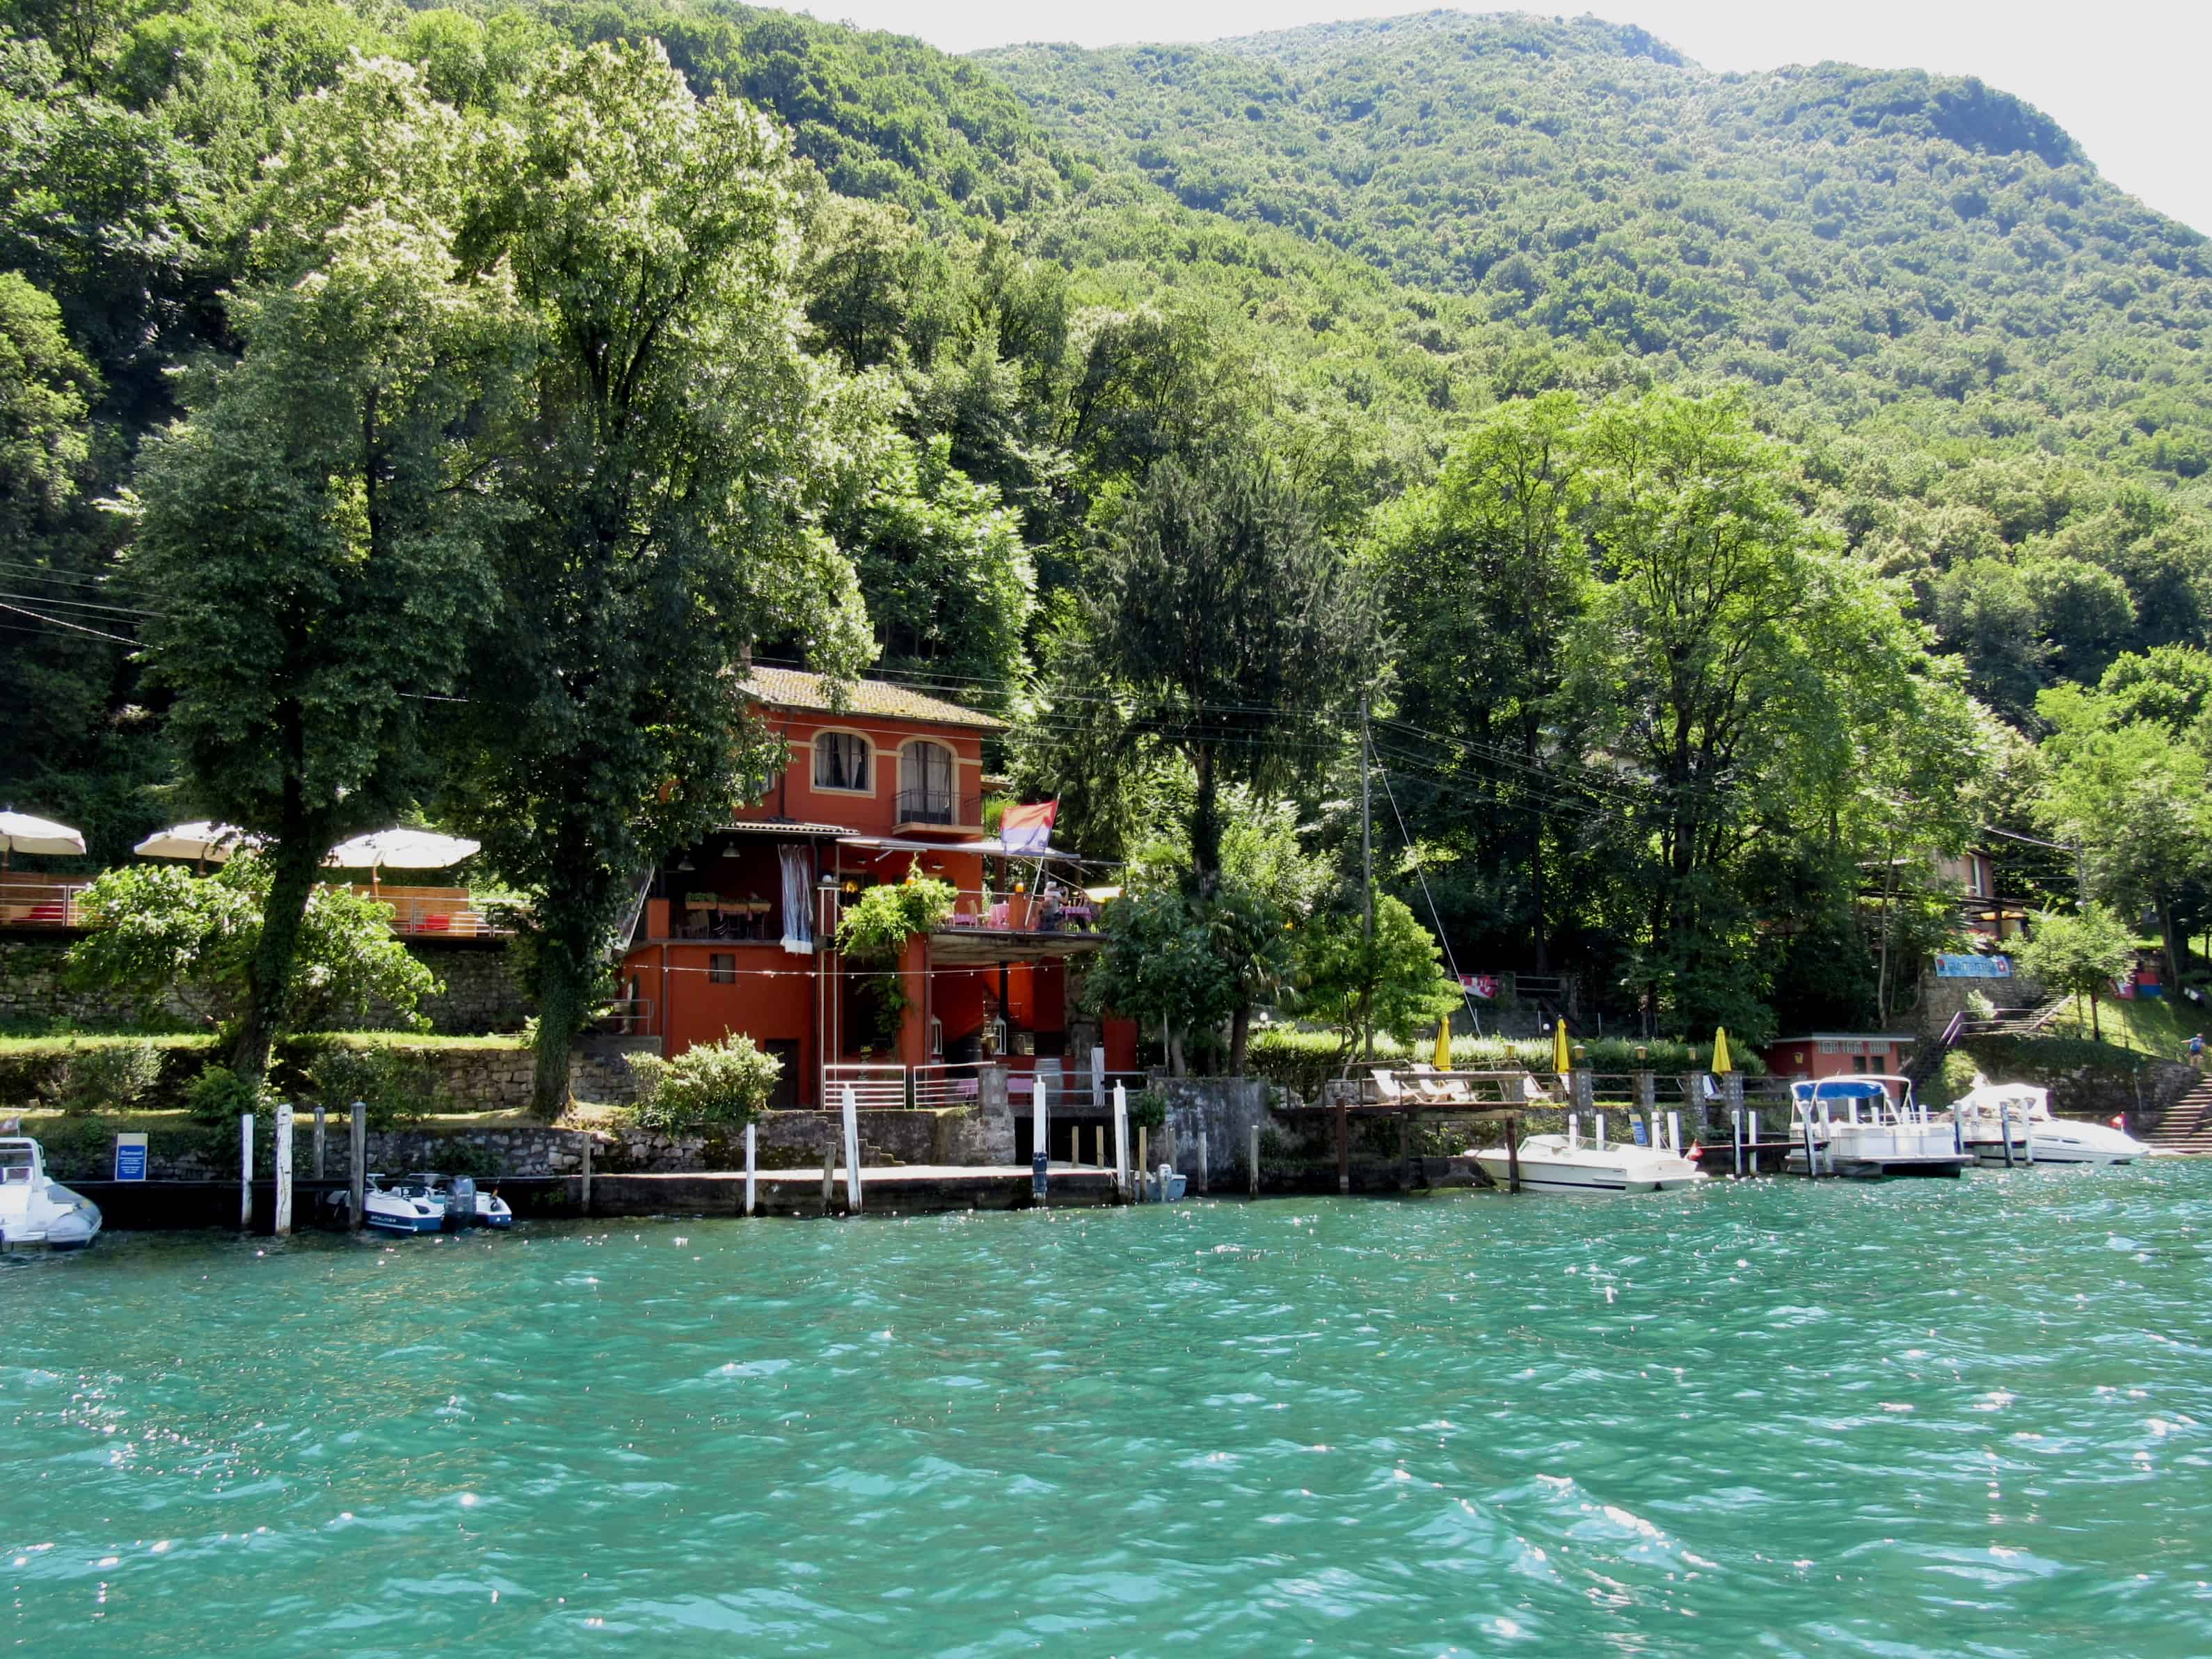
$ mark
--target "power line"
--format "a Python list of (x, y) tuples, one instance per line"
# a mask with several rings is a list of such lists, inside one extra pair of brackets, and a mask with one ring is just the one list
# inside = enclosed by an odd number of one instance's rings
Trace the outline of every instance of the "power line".
[(1401, 842), (1413, 864), (1414, 870), (1437, 938), (1445, 952), (1448, 966), (1461, 990), (1463, 1002), (1475, 1026), (1474, 1036), (1482, 1036), (1479, 1012), (1474, 1007), (1470, 990), (1456, 965), (1455, 957), (1426, 881), (1425, 869), (1408, 833), (1390, 786), (1388, 770), (1381, 772), (1386, 796), (1401, 833)]
[(36, 621), (128, 646), (136, 646), (138, 642), (128, 637), (112, 634), (56, 617), (50, 617), (10, 604), (0, 601), (0, 610), (30, 617)]

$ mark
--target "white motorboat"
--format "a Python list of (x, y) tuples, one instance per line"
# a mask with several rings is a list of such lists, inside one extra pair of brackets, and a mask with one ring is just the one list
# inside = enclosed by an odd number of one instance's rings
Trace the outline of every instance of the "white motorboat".
[(363, 1204), (363, 1224), (381, 1231), (406, 1234), (433, 1233), (445, 1231), (447, 1220), (447, 1205), (443, 1193), (434, 1194), (427, 1182), (420, 1178), (395, 1181), (387, 1185), (382, 1176), (372, 1174), (367, 1179)]
[(1813, 1174), (1871, 1177), (1894, 1175), (1958, 1176), (1974, 1162), (1949, 1121), (1938, 1121), (1916, 1101), (1909, 1079), (1880, 1074), (1844, 1074), (1792, 1084), (1791, 1150), (1785, 1158), (1785, 1169), (1800, 1175), (1806, 1173), (1810, 1143)]
[(410, 1181), (426, 1183), (433, 1194), (444, 1195), (448, 1217), (461, 1226), (483, 1226), (503, 1230), (512, 1227), (514, 1219), (510, 1206), (495, 1191), (478, 1188), (472, 1177), (426, 1174), (411, 1176)]
[[(1965, 1146), (1984, 1164), (2030, 1163), (2118, 1165), (2152, 1155), (2150, 1147), (2116, 1127), (2053, 1116), (2049, 1109), (2047, 1089), (2023, 1084), (1991, 1084), (1978, 1073), (1972, 1089), (1956, 1102), (1954, 1107)], [(2008, 1158), (2006, 1141), (2012, 1143)]]
[(0, 1249), (40, 1246), (58, 1249), (82, 1249), (90, 1244), (100, 1231), (103, 1216), (95, 1204), (46, 1175), (41, 1146), (34, 1139), (20, 1137), (0, 1138)]
[[(1589, 1142), (1582, 1139), (1577, 1117), (1570, 1114), (1566, 1133), (1531, 1135), (1518, 1143), (1516, 1175), (1522, 1191), (1626, 1193), (1677, 1189), (1705, 1179), (1693, 1159), (1675, 1148), (1606, 1140), (1601, 1114), (1596, 1119), (1596, 1133)], [(1475, 1161), (1495, 1186), (1508, 1187), (1515, 1174), (1515, 1160), (1503, 1146), (1474, 1152)]]

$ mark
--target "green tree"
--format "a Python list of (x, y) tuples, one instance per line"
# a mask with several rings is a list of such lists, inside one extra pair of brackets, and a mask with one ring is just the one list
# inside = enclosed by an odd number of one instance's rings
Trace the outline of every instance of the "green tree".
[(1035, 605), (1035, 571), (1016, 515), (1000, 504), (995, 489), (972, 482), (951, 464), (951, 438), (940, 435), (919, 447), (901, 437), (885, 445), (876, 471), (854, 506), (831, 517), (828, 528), (839, 544), (852, 553), (883, 663), (1000, 688), (1015, 682), (1024, 665), (1023, 637)]
[(2048, 914), (2039, 916), (2032, 934), (2016, 951), (2021, 972), (2051, 990), (2089, 1000), (2094, 1036), (2102, 1037), (2097, 1007), (2101, 992), (2133, 967), (2135, 949), (2133, 933), (2110, 908), (2091, 902), (2075, 915)]
[(1165, 885), (1119, 897), (1108, 905), (1100, 921), (1107, 943), (1085, 977), (1084, 996), (1095, 1008), (1135, 1019), (1142, 1030), (1161, 1032), (1171, 1073), (1180, 1077), (1187, 1073), (1186, 1041), (1191, 1032), (1217, 1026), (1230, 1015), (1238, 994), (1234, 967), (1220, 951), (1208, 926), (1205, 905), (1177, 885)]
[(1098, 565), (1079, 666), (1064, 691), (1090, 700), (1103, 689), (1120, 692), (1115, 747), (1127, 757), (1170, 753), (1188, 764), (1194, 780), (1187, 830), (1194, 879), (1201, 896), (1218, 883), (1222, 868), (1221, 792), (1232, 782), (1276, 793), (1287, 780), (1307, 774), (1335, 726), (1327, 711), (1340, 696), (1362, 641), (1342, 563), (1317, 532), (1274, 465), (1253, 453), (1231, 453), (1161, 462), (1121, 514)]
[(1427, 812), (1420, 783), (1412, 784), (1416, 819), (1436, 819), (1454, 839), (1468, 839), (1504, 915), (1484, 918), (1525, 939), (1535, 972), (1551, 973), (1549, 916), (1552, 896), (1546, 860), (1550, 767), (1559, 745), (1564, 641), (1588, 601), (1592, 582), (1586, 543), (1591, 489), (1577, 448), (1585, 410), (1574, 395), (1559, 392), (1500, 406), (1455, 445), (1436, 483), (1410, 493), (1382, 511), (1365, 559), (1395, 648), (1400, 741), (1418, 748), (1449, 793)]
[[(259, 855), (242, 852), (213, 874), (199, 878), (179, 866), (141, 864), (106, 871), (90, 885), (81, 901), (87, 932), (69, 951), (69, 977), (80, 988), (121, 992), (137, 998), (154, 1020), (179, 1007), (204, 1024), (234, 1026), (250, 1016), (261, 990), (255, 976), (274, 870)], [(406, 951), (390, 928), (391, 908), (348, 889), (314, 887), (294, 937), (294, 969), (270, 1025), (271, 1035), (313, 1030), (334, 1018), (363, 1018), (380, 1004), (409, 1018), (422, 1000), (443, 988), (430, 970)]]
[(88, 399), (99, 385), (90, 366), (70, 343), (61, 325), (59, 309), (52, 299), (17, 273), (0, 270), (0, 555), (18, 562), (34, 550), (30, 542), (75, 495), (88, 457)]
[(2158, 915), (2171, 977), (2178, 983), (2186, 963), (2186, 942), (2176, 922), (2176, 903), (2186, 890), (2212, 878), (2212, 772), (2203, 751), (2158, 721), (2120, 723), (2106, 699), (2072, 686), (2045, 692), (2037, 709), (2054, 729), (2041, 748), (2045, 786), (2035, 807), (2038, 820), (2050, 834), (2081, 848), (2093, 888), (2111, 903), (2153, 908)]
[(1437, 942), (1402, 901), (1388, 894), (1376, 896), (1372, 941), (1364, 937), (1364, 918), (1357, 909), (1325, 912), (1297, 932), (1296, 945), (1300, 989), (1294, 1006), (1301, 1016), (1336, 1030), (1343, 1054), (1348, 1054), (1367, 1029), (1378, 1029), (1405, 1042), (1461, 1006), (1461, 994), (1445, 976)]
[(1911, 683), (1920, 646), (1890, 595), (1863, 569), (1825, 550), (1792, 497), (1793, 457), (1753, 431), (1738, 402), (1660, 394), (1607, 404), (1589, 425), (1600, 584), (1573, 635), (1572, 692), (1584, 731), (1613, 771), (1600, 786), (1621, 854), (1631, 861), (1641, 938), (1629, 970), (1653, 1012), (1663, 1008), (1692, 1028), (1719, 1022), (1752, 1035), (1770, 1023), (1752, 973), (1759, 933), (1744, 877), (1747, 860), (1823, 829), (1838, 854), (1842, 799), (1870, 744), (1892, 742), (1917, 706)]
[(475, 156), (478, 194), (464, 244), (477, 265), (510, 270), (528, 324), (529, 443), (502, 483), (520, 514), (499, 546), (497, 623), (471, 661), (470, 755), (452, 776), (450, 799), (497, 867), (531, 897), (542, 996), (533, 1100), (549, 1115), (566, 1100), (568, 1048), (607, 963), (616, 923), (657, 859), (723, 818), (750, 775), (781, 761), (729, 691), (729, 675), (757, 637), (794, 638), (817, 669), (848, 672), (863, 659), (866, 629), (849, 566), (817, 530), (827, 488), (848, 471), (839, 438), (858, 412), (836, 380), (800, 351), (791, 283), (802, 178), (769, 121), (732, 100), (695, 98), (658, 46), (558, 53)]
[[(426, 779), (425, 700), (450, 691), (490, 599), (486, 542), (498, 514), (487, 487), (486, 410), (496, 403), (511, 309), (503, 281), (462, 281), (437, 206), (449, 198), (460, 143), (457, 122), (422, 96), (410, 70), (386, 62), (352, 68), (333, 95), (302, 105), (272, 199), (318, 216), (277, 221), (264, 235), (270, 275), (233, 295), (230, 314), (246, 348), (240, 362), (203, 376), (189, 397), (191, 417), (153, 446), (139, 472), (139, 533), (129, 568), (159, 608), (143, 624), (150, 684), (171, 695), (167, 732), (183, 757), (197, 805), (264, 837), (264, 908), (231, 1067), (258, 1080), (291, 1002), (295, 955), (321, 858), (336, 841), (387, 821)], [(374, 153), (377, 163), (347, 173), (320, 164), (333, 155)]]

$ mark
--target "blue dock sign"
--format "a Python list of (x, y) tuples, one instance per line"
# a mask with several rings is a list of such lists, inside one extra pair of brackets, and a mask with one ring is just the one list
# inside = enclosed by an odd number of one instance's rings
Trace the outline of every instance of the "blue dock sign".
[(115, 1136), (114, 1178), (117, 1182), (144, 1182), (148, 1177), (148, 1136), (143, 1133), (122, 1133)]

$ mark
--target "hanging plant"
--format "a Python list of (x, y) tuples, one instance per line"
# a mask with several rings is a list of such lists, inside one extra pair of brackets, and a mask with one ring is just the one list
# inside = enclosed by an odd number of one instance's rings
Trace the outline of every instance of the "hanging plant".
[(870, 888), (848, 906), (837, 926), (837, 947), (849, 957), (869, 961), (896, 962), (908, 939), (936, 928), (951, 911), (957, 895), (951, 884), (911, 872), (906, 881)]

